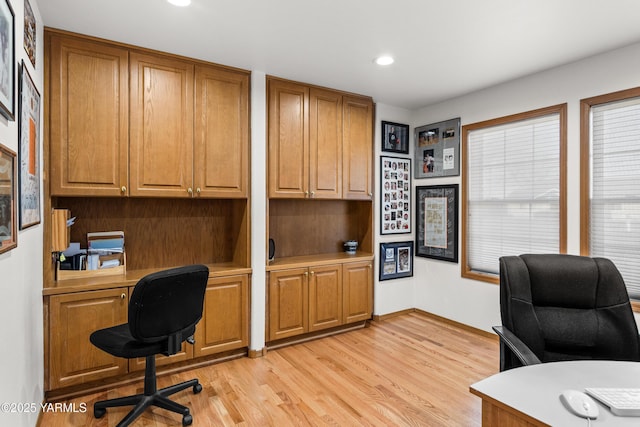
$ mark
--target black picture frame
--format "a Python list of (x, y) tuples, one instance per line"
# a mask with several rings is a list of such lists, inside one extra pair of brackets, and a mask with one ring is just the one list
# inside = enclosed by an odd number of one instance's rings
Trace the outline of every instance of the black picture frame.
[(450, 184), (448, 185), (422, 186), (416, 187), (416, 213), (417, 229), (415, 238), (416, 242), (416, 256), (458, 263), (458, 224), (459, 184)]
[(415, 178), (418, 179), (460, 175), (460, 117), (414, 128), (414, 136)]
[(395, 234), (403, 234), (412, 232), (411, 227), (411, 159), (388, 156), (380, 156), (380, 192), (381, 196), (380, 211), (380, 235)]
[(29, 0), (24, 0), (24, 38), (23, 45), (29, 59), (35, 69), (36, 64), (36, 49), (37, 27), (36, 19), (31, 6)]
[(406, 241), (402, 242), (394, 242), (380, 243), (380, 253), (379, 280), (382, 281), (413, 276), (413, 261), (414, 243), (411, 241)]
[(10, 121), (15, 120), (15, 77), (16, 72), (15, 49), (15, 16), (12, 7), (8, 0), (0, 1), (0, 114)]
[(382, 148), (381, 146), (383, 152), (391, 152), (403, 154), (409, 154), (409, 125), (385, 121), (382, 121)]
[(40, 223), (41, 219), (40, 211), (41, 207), (40, 194), (40, 109), (41, 99), (40, 94), (31, 77), (23, 60), (21, 64), (19, 110), (19, 165), (19, 229), (22, 230)]

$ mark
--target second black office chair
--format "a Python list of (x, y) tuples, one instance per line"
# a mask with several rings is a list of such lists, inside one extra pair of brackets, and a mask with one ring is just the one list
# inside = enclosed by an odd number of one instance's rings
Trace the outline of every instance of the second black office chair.
[(500, 337), (500, 371), (526, 365), (555, 361), (587, 359), (640, 361), (640, 338), (623, 278), (613, 263), (609, 259), (557, 254), (538, 254), (534, 255), (509, 256), (500, 258), (500, 305), (502, 326), (493, 327)]
[(166, 270), (150, 274), (142, 278), (136, 285), (130, 298), (128, 314), (128, 323), (96, 331), (90, 335), (90, 341), (97, 347), (117, 357), (129, 358), (146, 357), (144, 385), (144, 392), (137, 395), (101, 401), (94, 404), (94, 416), (100, 419), (106, 412), (107, 407), (136, 405), (117, 426), (122, 427), (130, 424), (150, 406), (154, 405), (181, 414), (183, 427), (192, 424), (192, 417), (188, 408), (169, 399), (168, 396), (185, 389), (192, 387), (194, 393), (198, 393), (203, 389), (196, 378), (157, 391), (155, 360), (156, 354), (172, 355), (181, 350), (182, 343), (194, 334), (196, 325), (202, 317), (204, 298), (209, 272), (208, 267), (201, 265), (193, 265)]

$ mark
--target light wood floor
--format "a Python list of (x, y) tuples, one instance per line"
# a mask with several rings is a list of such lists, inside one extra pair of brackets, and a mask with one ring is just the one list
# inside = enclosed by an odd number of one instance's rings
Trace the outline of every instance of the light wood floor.
[[(264, 357), (254, 359), (242, 358), (157, 379), (159, 388), (198, 376), (204, 390), (196, 396), (189, 389), (173, 396), (175, 400), (190, 407), (195, 426), (395, 426), (481, 426), (481, 400), (468, 392), (469, 385), (499, 371), (499, 341), (418, 313), (411, 313), (372, 323), (370, 327), (326, 338), (269, 351)], [(86, 402), (87, 413), (44, 413), (39, 426), (115, 426), (130, 408), (113, 408), (101, 419), (93, 419), (93, 403), (98, 400), (142, 392), (141, 386), (133, 385), (70, 400), (77, 406)], [(137, 420), (134, 426), (181, 426), (181, 416), (154, 407)]]

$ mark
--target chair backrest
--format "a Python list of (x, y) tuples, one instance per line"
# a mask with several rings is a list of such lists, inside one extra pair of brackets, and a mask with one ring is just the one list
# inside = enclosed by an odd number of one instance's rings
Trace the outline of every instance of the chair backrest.
[[(192, 331), (197, 323), (202, 317), (204, 298), (209, 272), (208, 268), (203, 265), (190, 265), (156, 272), (143, 277), (135, 286), (130, 299), (128, 314), (128, 322), (132, 336), (139, 341), (148, 342), (158, 341), (188, 331)], [(188, 337), (184, 336), (180, 340), (179, 344)]]
[(622, 360), (640, 361), (640, 338), (623, 278), (613, 263), (609, 259), (557, 254), (538, 254), (500, 257), (500, 300), (502, 324), (524, 342), (542, 362), (585, 359)]

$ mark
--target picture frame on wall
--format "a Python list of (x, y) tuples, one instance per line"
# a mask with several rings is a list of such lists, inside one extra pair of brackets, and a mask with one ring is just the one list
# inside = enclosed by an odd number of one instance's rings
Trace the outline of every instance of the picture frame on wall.
[(16, 219), (16, 153), (0, 143), (0, 253), (9, 251), (17, 246)]
[(391, 152), (403, 154), (409, 154), (409, 126), (402, 124), (384, 121), (382, 121), (382, 152)]
[(415, 148), (414, 154), (415, 160), (415, 178), (417, 179), (460, 175), (460, 118), (452, 119), (415, 128), (414, 132)]
[(0, 115), (4, 116), (8, 121), (13, 121), (15, 116), (15, 18), (13, 10), (8, 0), (0, 0)]
[(413, 276), (413, 241), (380, 243), (380, 257), (379, 280), (381, 281)]
[(39, 156), (40, 138), (40, 95), (28, 71), (24, 61), (22, 60), (20, 78), (19, 127), (19, 161), (20, 165), (19, 178), (19, 195), (20, 205), (19, 226), (20, 230), (27, 228), (40, 223), (40, 160)]
[(380, 224), (380, 231), (381, 235), (411, 233), (411, 159), (387, 156), (380, 156), (381, 183)]
[(34, 69), (36, 65), (36, 39), (37, 35), (36, 24), (36, 19), (30, 4), (28, 0), (24, 0), (24, 48)]
[(416, 212), (417, 230), (415, 238), (416, 242), (416, 256), (423, 257), (458, 263), (458, 184), (423, 186), (416, 187)]

